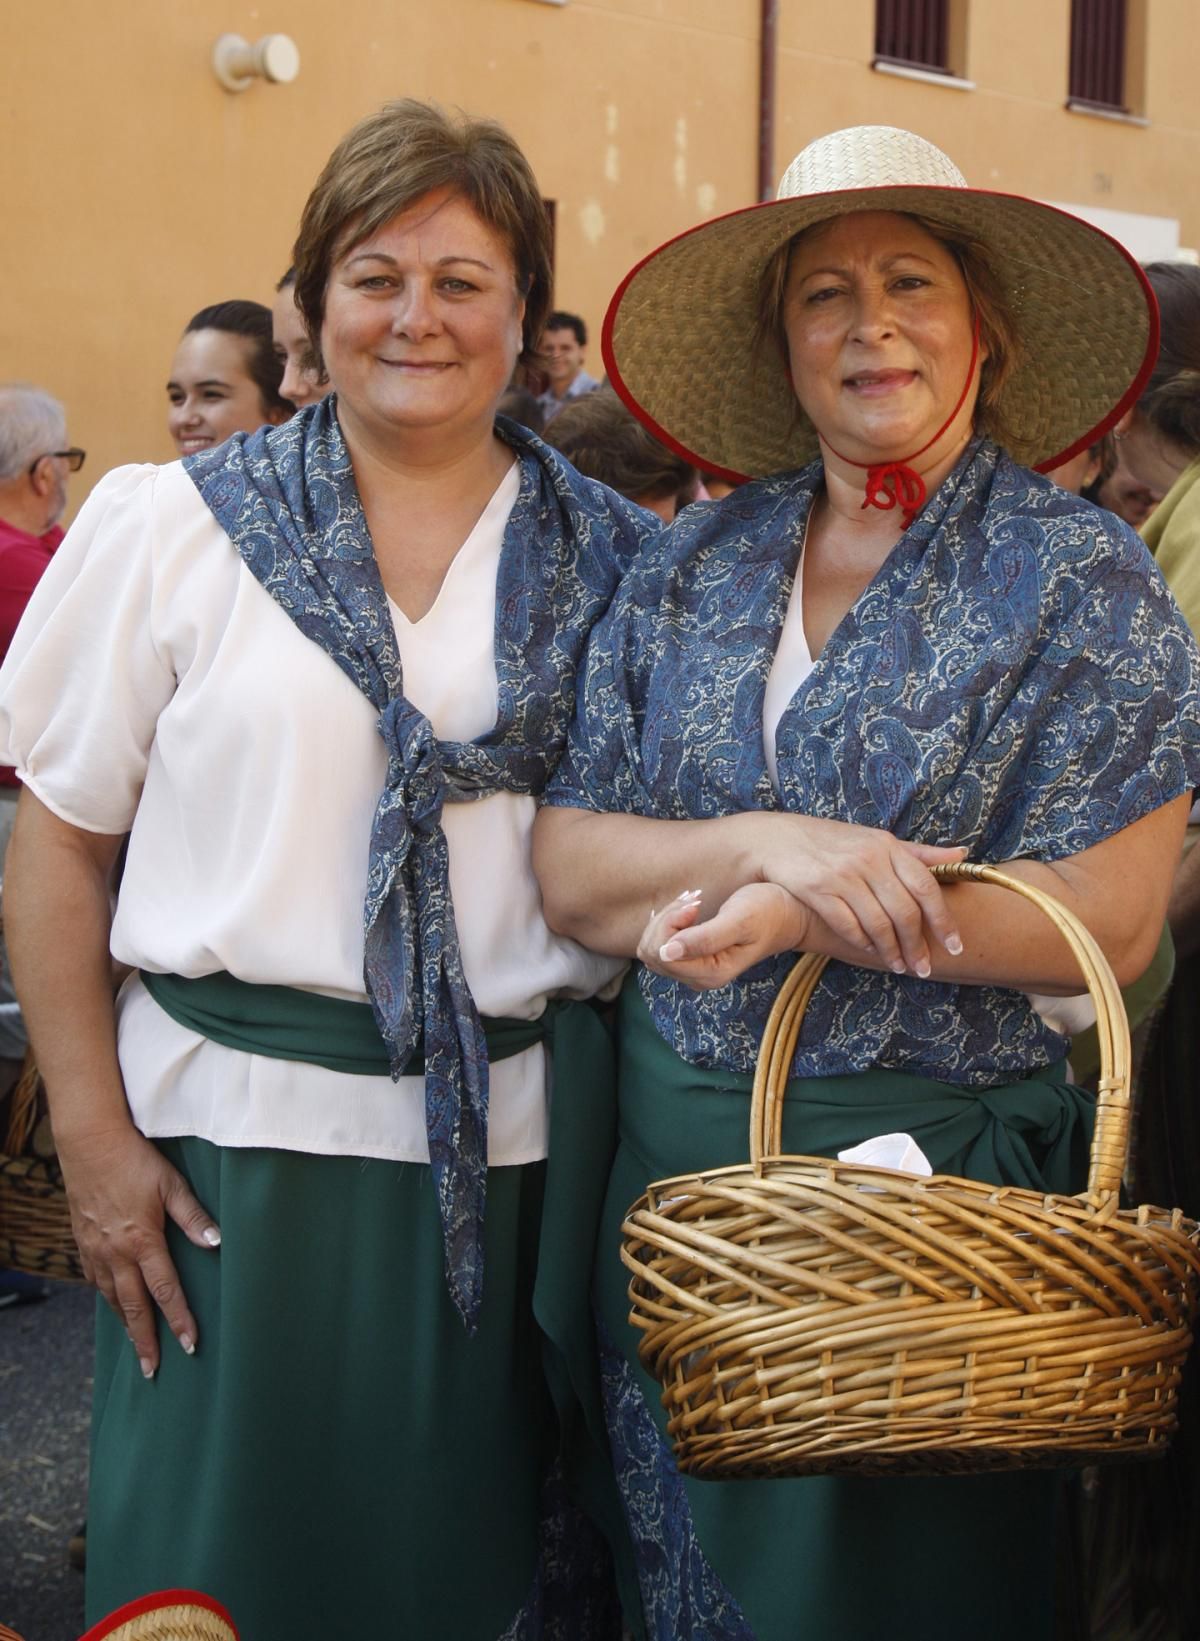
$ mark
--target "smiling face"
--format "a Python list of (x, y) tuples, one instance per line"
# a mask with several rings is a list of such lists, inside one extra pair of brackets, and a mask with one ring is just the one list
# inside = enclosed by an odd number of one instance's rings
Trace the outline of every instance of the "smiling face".
[[(971, 362), (973, 315), (966, 284), (955, 256), (916, 222), (895, 212), (854, 213), (809, 230), (799, 238), (790, 256), (782, 312), (796, 398), (828, 445), (852, 461), (902, 460), (921, 450), (950, 417), (966, 383)], [(978, 371), (955, 425), (969, 426), (978, 390)]]
[(584, 350), (571, 327), (556, 328), (544, 330), (539, 350), (540, 358), (544, 364), (547, 376), (557, 395), (562, 397), (583, 368), (585, 359)]
[(363, 241), (351, 244), (334, 262), (326, 292), (321, 350), (343, 423), (388, 441), (414, 433), (440, 432), (446, 436), (490, 432), (497, 402), (507, 387), (521, 347), (524, 307), (509, 246), (460, 196), (445, 188), (429, 194)]
[(260, 391), (249, 372), (248, 361), (252, 341), (224, 331), (205, 329), (185, 333), (176, 349), (167, 386), (168, 428), (181, 456), (219, 444), (235, 432), (251, 433), (264, 424), (284, 421), (290, 412), (265, 409)]
[(308, 338), (302, 318), (296, 305), (294, 285), (286, 285), (276, 293), (272, 309), (272, 328), (275, 352), (284, 368), (279, 393), (299, 409), (319, 401), (329, 390), (329, 385), (308, 363)]

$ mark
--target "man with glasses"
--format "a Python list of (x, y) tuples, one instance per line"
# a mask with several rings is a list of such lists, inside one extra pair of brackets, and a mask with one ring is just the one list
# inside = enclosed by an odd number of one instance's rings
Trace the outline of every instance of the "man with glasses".
[[(64, 534), (58, 522), (66, 507), (68, 475), (82, 467), (84, 451), (67, 446), (65, 413), (59, 402), (38, 388), (20, 383), (0, 385), (0, 660), (5, 655), (29, 597)], [(10, 770), (0, 770), (0, 784), (15, 788), (16, 779)]]
[[(67, 444), (65, 413), (61, 404), (44, 391), (26, 384), (0, 384), (0, 661), (7, 654), (14, 632), (35, 587), (65, 533), (58, 522), (66, 507), (68, 475), (81, 469), (85, 452)], [(13, 991), (0, 938), (0, 1100), (18, 1075), (28, 1041)], [(20, 783), (13, 769), (0, 765), (0, 872), (12, 829)], [(7, 1273), (0, 1273), (0, 1307), (19, 1293)]]

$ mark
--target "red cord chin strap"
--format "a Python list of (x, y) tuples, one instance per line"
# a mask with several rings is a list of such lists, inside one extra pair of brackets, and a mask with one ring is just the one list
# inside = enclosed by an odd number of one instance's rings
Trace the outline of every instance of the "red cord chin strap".
[(909, 457), (899, 461), (872, 464), (853, 461), (837, 452), (823, 435), (817, 434), (821, 441), (832, 454), (848, 465), (866, 470), (864, 509), (873, 506), (887, 512), (898, 506), (902, 509), (902, 529), (907, 530), (925, 504), (928, 495), (923, 478), (910, 464), (934, 445), (954, 422), (963, 406), (974, 379), (980, 344), (980, 324), (977, 312), (974, 317), (971, 357), (966, 382), (951, 414), (928, 442)]

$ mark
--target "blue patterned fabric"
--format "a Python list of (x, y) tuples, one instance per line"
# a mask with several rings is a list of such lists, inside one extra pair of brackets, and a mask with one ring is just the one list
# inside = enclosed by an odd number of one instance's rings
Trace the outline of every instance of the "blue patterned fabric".
[(596, 1317), (605, 1420), (635, 1556), (648, 1641), (679, 1641), (687, 1636), (712, 1641), (754, 1641), (754, 1635), (738, 1604), (711, 1566), (698, 1540), (683, 1480), (670, 1449), (659, 1430), (626, 1359), (620, 1354), (602, 1321)]
[(267, 427), (186, 459), (185, 470), (251, 572), (307, 637), (319, 644), (379, 711), (378, 727), (387, 749), (389, 768), (372, 827), (364, 909), (366, 989), (398, 1078), (423, 1036), (427, 1134), (443, 1226), (448, 1287), (467, 1326), (473, 1330), (482, 1289), (482, 1230), (486, 1188), (488, 1067), (483, 1029), (463, 973), (448, 878), (448, 850), (440, 822), (444, 803), (477, 799), (499, 791), (539, 795), (560, 755), (574, 702), (576, 671), (589, 630), (606, 608), (620, 574), (654, 529), (657, 521), (600, 485), (585, 479), (525, 429), (501, 418), (496, 431), (518, 453), (519, 492), (506, 528), (498, 571), (495, 632), (500, 714), (492, 731), (473, 742), (438, 741), (428, 720), (404, 696), (401, 664), (387, 602), (332, 395), (280, 427)]
[[(967, 846), (973, 859), (994, 863), (1021, 856), (1051, 861), (1081, 852), (1200, 783), (1200, 660), (1193, 639), (1141, 540), (1118, 519), (1015, 464), (990, 442), (975, 441), (829, 640), (777, 726), (778, 797), (766, 772), (762, 741), (763, 698), (795, 574), (805, 519), (821, 477), (820, 464), (748, 485), (714, 507), (688, 509), (631, 570), (593, 638), (568, 751), (546, 796), (549, 803), (681, 820), (776, 808), (876, 827), (925, 843)], [(1067, 1047), (1018, 991), (932, 982), (831, 963), (805, 1016), (793, 1074), (812, 1078), (882, 1066), (969, 1086), (991, 1086), (1063, 1057)], [(701, 993), (642, 968), (638, 981), (660, 1035), (694, 1065), (752, 1071), (767, 1014), (792, 957), (781, 954), (719, 990)]]
[(613, 1575), (611, 1554), (601, 1533), (572, 1497), (560, 1459), (554, 1463), (544, 1482), (540, 1502), (539, 1566), (521, 1610), (497, 1641), (622, 1641), (623, 1621)]

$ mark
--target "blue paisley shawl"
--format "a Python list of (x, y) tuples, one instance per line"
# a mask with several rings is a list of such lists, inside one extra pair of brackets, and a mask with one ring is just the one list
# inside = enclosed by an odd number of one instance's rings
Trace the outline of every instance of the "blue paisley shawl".
[[(762, 701), (793, 583), (805, 519), (822, 477), (820, 465), (750, 484), (715, 506), (687, 509), (632, 568), (592, 639), (569, 749), (547, 794), (547, 803), (679, 820), (777, 808), (883, 828), (907, 840), (967, 846), (973, 859), (995, 863), (1023, 855), (1049, 861), (1079, 853), (1200, 783), (1200, 658), (1190, 633), (1141, 540), (1119, 520), (1016, 464), (992, 443), (975, 440), (831, 637), (782, 717), (776, 736), (780, 793), (767, 776), (762, 744)], [(1016, 990), (928, 982), (834, 963), (828, 967), (805, 1017), (793, 1071), (811, 1077), (887, 1067), (966, 1086), (992, 1086), (1063, 1056), (1067, 1047)], [(704, 994), (640, 968), (638, 981), (660, 1035), (694, 1065), (751, 1071), (771, 1002), (793, 958), (785, 955), (758, 965), (729, 986)]]
[(493, 730), (473, 742), (438, 741), (427, 718), (406, 699), (392, 621), (332, 395), (280, 427), (266, 427), (184, 460), (190, 479), (253, 575), (309, 639), (317, 643), (376, 707), (389, 762), (371, 833), (364, 908), (365, 985), (397, 1079), (423, 1043), (427, 1135), (443, 1230), (448, 1289), (460, 1314), (473, 1332), (482, 1292), (482, 1240), (487, 1158), (488, 1062), (482, 1026), (462, 968), (448, 877), (448, 851), (440, 820), (443, 803), (475, 800), (499, 792), (540, 795), (562, 751), (574, 703), (576, 674), (590, 628), (607, 607), (622, 571), (657, 527), (657, 520), (576, 471), (524, 428), (500, 418), (496, 431), (519, 456), (519, 492), (506, 527), (497, 576), (495, 648), (500, 710)]

